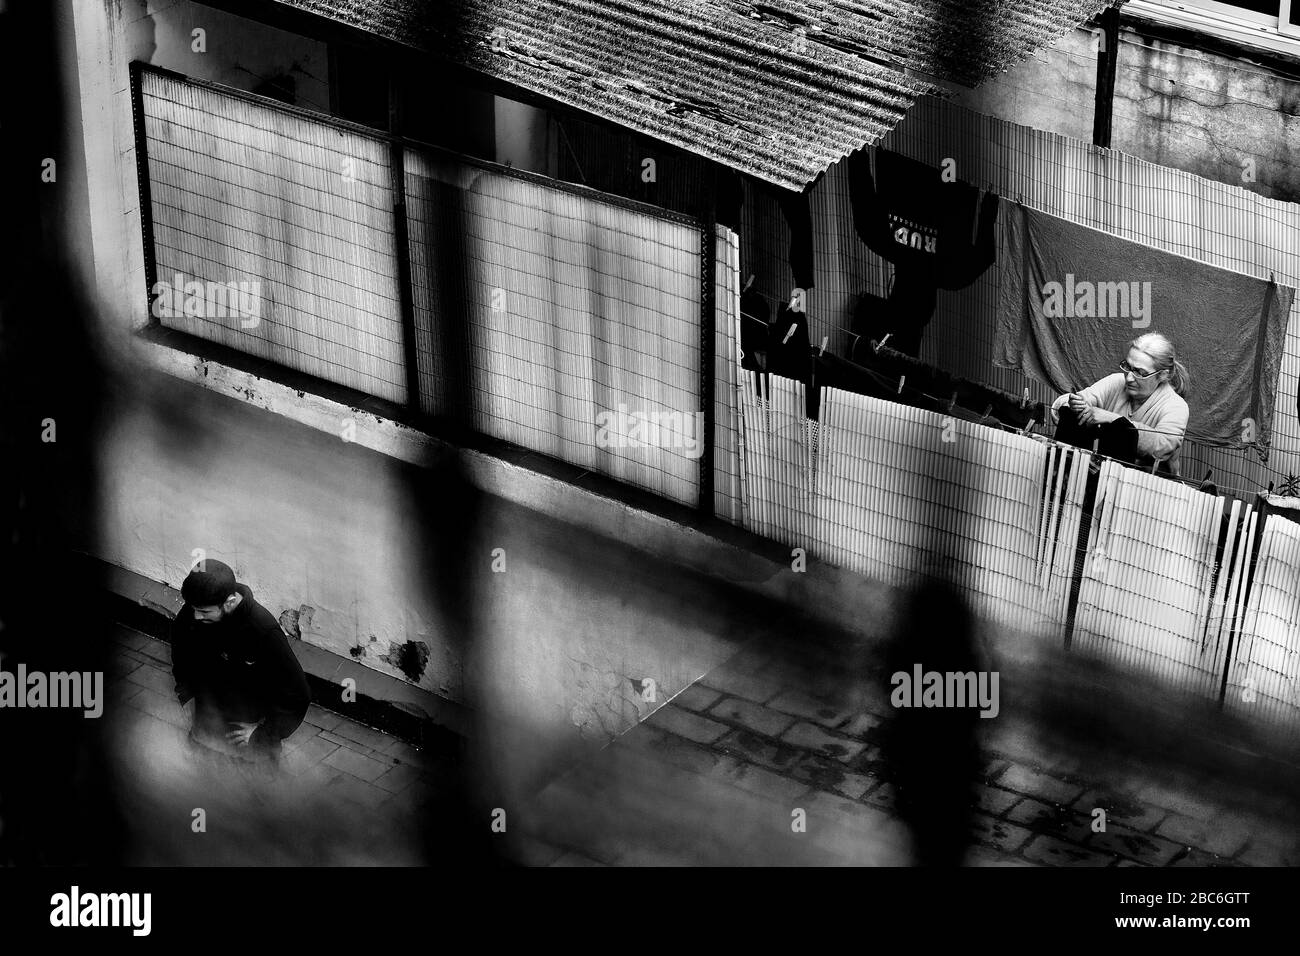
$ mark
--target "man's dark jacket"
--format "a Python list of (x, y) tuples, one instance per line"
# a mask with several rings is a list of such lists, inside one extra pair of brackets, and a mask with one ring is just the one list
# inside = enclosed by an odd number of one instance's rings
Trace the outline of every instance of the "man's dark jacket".
[(310, 692), (304, 674), (280, 626), (271, 613), (255, 601), (247, 585), (237, 584), (234, 590), (242, 596), (241, 604), (217, 623), (207, 624), (194, 620), (193, 609), (187, 602), (174, 620), (171, 630), (173, 671), (178, 697), (182, 704), (195, 696), (200, 707), (217, 711), (227, 721), (262, 722), (248, 743), (256, 747), (270, 747), (294, 732), (304, 718), (310, 702)]

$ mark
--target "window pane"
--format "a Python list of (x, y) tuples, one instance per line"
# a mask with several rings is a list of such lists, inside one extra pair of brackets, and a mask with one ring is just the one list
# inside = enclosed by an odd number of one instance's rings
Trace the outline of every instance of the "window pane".
[(1279, 16), (1280, 8), (1280, 0), (1233, 0), (1226, 5), (1275, 17)]

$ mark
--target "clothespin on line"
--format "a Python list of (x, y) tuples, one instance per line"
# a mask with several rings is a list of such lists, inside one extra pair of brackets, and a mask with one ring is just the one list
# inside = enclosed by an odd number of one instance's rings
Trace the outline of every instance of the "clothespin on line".
[(824, 336), (821, 343), (819, 351), (819, 355), (824, 355), (825, 350), (828, 342), (828, 336)]
[(1029, 403), (1029, 389), (1030, 388), (1026, 387), (1023, 394), (1020, 405), (1020, 408), (1023, 409), (1027, 407)]
[(897, 394), (901, 395), (904, 385), (906, 377), (905, 375), (901, 375), (899, 381)]
[(986, 408), (981, 418), (985, 419), (989, 418), (993, 407), (992, 402)]
[(747, 292), (750, 287), (755, 279), (755, 275), (751, 274), (746, 281), (743, 288), (742, 287), (742, 292)]
[(782, 340), (782, 345), (786, 344), (793, 335), (797, 327), (797, 323), (792, 323), (789, 329)]
[(890, 337), (891, 337), (892, 333), (886, 333), (886, 334), (874, 347), (877, 354), (883, 346), (884, 347)]
[(957, 391), (953, 391), (949, 404), (947, 409), (950, 414), (955, 406), (958, 394)]

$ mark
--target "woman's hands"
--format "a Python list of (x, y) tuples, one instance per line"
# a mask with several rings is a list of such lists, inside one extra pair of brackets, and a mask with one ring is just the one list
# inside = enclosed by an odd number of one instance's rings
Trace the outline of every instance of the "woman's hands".
[(1102, 425), (1115, 420), (1122, 416), (1090, 404), (1080, 394), (1070, 393), (1068, 400), (1069, 405), (1077, 413), (1079, 422), (1084, 425)]

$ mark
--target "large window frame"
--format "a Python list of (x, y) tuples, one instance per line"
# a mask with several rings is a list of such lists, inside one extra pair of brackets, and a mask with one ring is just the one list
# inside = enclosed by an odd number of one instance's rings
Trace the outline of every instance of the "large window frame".
[[(1277, 15), (1263, 14), (1220, 0), (1134, 0), (1124, 8), (1136, 14), (1143, 14), (1199, 28), (1214, 35), (1246, 43), (1256, 42), (1273, 49), (1279, 40), (1300, 42), (1300, 24), (1292, 23), (1292, 12), (1300, 9), (1300, 0), (1278, 0), (1279, 10)], [(1300, 56), (1300, 48), (1296, 48), (1296, 55)]]

